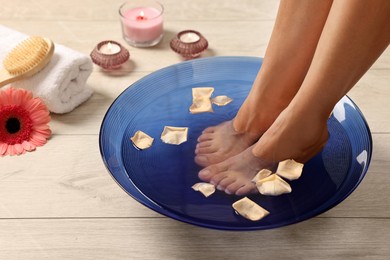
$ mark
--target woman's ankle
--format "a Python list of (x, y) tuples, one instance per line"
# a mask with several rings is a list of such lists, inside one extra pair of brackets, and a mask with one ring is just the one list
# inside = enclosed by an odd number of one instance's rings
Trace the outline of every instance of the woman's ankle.
[(252, 100), (248, 98), (241, 107), (236, 116), (233, 120), (233, 126), (236, 132), (241, 134), (244, 133), (259, 138), (262, 134), (268, 130), (268, 129), (287, 105), (278, 101), (273, 102), (272, 100), (268, 100), (259, 98)]
[(327, 118), (323, 118), (310, 111), (301, 112), (299, 107), (295, 108), (295, 107), (290, 106), (284, 110), (279, 117), (264, 135), (260, 139), (253, 148), (252, 152), (254, 156), (264, 159), (268, 161), (277, 162), (287, 159), (294, 159), (303, 163), (318, 153), (328, 140)]

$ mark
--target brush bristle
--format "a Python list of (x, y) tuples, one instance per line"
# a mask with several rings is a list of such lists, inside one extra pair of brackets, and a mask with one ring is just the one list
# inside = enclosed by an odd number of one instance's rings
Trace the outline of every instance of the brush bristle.
[(23, 41), (16, 46), (6, 57), (3, 62), (4, 67), (10, 74), (14, 75), (18, 75), (29, 71), (37, 66), (47, 54), (49, 50), (49, 45), (42, 37), (34, 36)]

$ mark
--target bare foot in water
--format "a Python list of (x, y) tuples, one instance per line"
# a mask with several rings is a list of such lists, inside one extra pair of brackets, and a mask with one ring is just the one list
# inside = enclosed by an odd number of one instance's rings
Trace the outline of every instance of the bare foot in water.
[(254, 146), (252, 151), (254, 155), (265, 160), (279, 162), (288, 159), (293, 159), (304, 164), (320, 151), (328, 140), (328, 133), (327, 122), (328, 116), (327, 112), (323, 113), (314, 112), (315, 109), (308, 111), (304, 110), (305, 106), (291, 104), (287, 109), (283, 111), (273, 124)]
[(198, 139), (198, 143), (195, 150), (195, 161), (198, 165), (203, 166), (207, 166), (213, 164), (218, 163), (240, 153), (255, 143), (258, 139), (258, 135), (252, 135), (248, 133), (239, 133), (234, 129), (233, 124), (233, 120), (222, 123), (216, 126), (210, 127), (204, 130), (201, 135)]
[[(233, 120), (221, 123), (219, 125), (206, 128), (198, 139), (198, 143), (195, 150), (195, 162), (199, 165), (204, 167), (221, 162), (242, 152), (259, 140), (260, 137), (271, 125), (290, 100), (286, 98), (284, 102), (277, 103), (275, 102), (271, 105), (265, 105), (267, 103), (262, 98), (255, 95), (249, 95)], [(258, 108), (257, 104), (265, 104), (264, 107)]]
[(212, 183), (220, 190), (224, 191), (228, 194), (234, 194), (240, 196), (254, 192), (258, 192), (252, 180), (259, 170), (266, 168), (271, 169), (275, 167), (277, 163), (286, 159), (294, 159), (300, 162), (304, 163), (320, 151), (328, 139), (327, 124), (327, 116), (319, 118), (306, 113), (304, 119), (298, 116), (303, 114), (293, 109), (287, 108), (264, 134), (257, 143), (251, 146), (242, 152), (219, 163), (211, 165), (200, 171), (198, 175), (201, 180)]
[(240, 153), (220, 163), (212, 165), (199, 172), (199, 178), (205, 182), (209, 182), (217, 187), (218, 190), (224, 191), (228, 194), (243, 195), (256, 192), (257, 190), (255, 184), (251, 181), (256, 174), (262, 169), (266, 168), (271, 169), (276, 165), (272, 163), (263, 161), (259, 158), (254, 156), (252, 152), (253, 145)]

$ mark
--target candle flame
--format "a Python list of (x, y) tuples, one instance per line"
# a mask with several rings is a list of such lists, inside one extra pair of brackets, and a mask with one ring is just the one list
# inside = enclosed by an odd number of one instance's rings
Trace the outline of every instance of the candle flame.
[(145, 17), (145, 13), (142, 11), (141, 10), (139, 14), (136, 18), (136, 20), (143, 21), (143, 20), (147, 20), (147, 17)]
[(110, 52), (112, 51), (112, 46), (111, 42), (108, 42), (107, 47)]

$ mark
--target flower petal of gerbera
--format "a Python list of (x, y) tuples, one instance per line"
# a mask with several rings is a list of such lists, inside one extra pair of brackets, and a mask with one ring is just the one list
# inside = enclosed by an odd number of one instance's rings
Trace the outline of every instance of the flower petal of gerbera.
[(31, 134), (35, 135), (36, 134), (41, 136), (43, 140), (44, 139), (48, 139), (51, 135), (51, 130), (49, 129), (45, 129), (43, 130), (33, 130), (35, 131)]
[(7, 152), (10, 156), (11, 154), (11, 156), (16, 154), (16, 152), (14, 146), (15, 145), (8, 145)]
[(7, 151), (8, 147), (8, 144), (4, 143), (0, 143), (0, 155), (5, 155)]
[(3, 106), (8, 105), (8, 97), (6, 93), (4, 92), (6, 91), (0, 91), (0, 106)]
[(22, 154), (24, 151), (23, 146), (20, 144), (15, 144), (14, 147), (16, 154)]
[(11, 97), (13, 106), (14, 105), (21, 105), (23, 101), (24, 97), (26, 93), (26, 90), (22, 89), (17, 89), (19, 90), (12, 91), (12, 95)]
[(30, 139), (30, 141), (31, 143), (37, 145), (35, 146), (40, 146), (44, 145), (47, 141), (47, 139), (45, 137), (38, 133), (33, 133)]
[(33, 125), (33, 130), (43, 130), (50, 129), (49, 125), (45, 124), (36, 124), (38, 125)]
[(50, 122), (50, 117), (47, 112), (40, 110), (41, 111), (36, 111), (30, 114), (30, 117), (34, 124), (46, 124)]
[(27, 151), (30, 151), (35, 150), (36, 146), (31, 143), (27, 141), (24, 141), (22, 144), (23, 148)]

